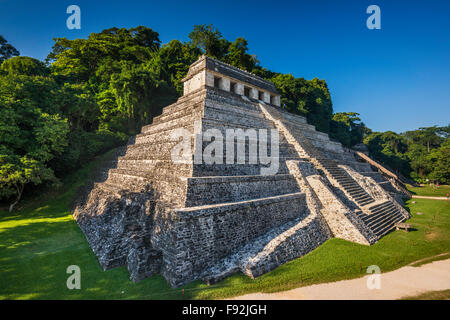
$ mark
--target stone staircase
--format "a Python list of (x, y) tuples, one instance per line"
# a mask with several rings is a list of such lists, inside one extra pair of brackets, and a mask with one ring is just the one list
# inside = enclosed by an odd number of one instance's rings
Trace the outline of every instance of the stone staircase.
[[(313, 126), (305, 125), (306, 120), (302, 117), (290, 114), (283, 110), (272, 106), (260, 103), (259, 105), (266, 117), (274, 122), (275, 125), (279, 130), (293, 146), (300, 156), (307, 158), (315, 167), (318, 170), (324, 174), (330, 182), (335, 183), (335, 187), (343, 191), (346, 196), (358, 206), (358, 209), (354, 211), (358, 220), (379, 239), (394, 228), (395, 223), (406, 220), (407, 214), (402, 214), (399, 208), (394, 203), (392, 198), (388, 201), (384, 200), (381, 204), (368, 193), (347, 171), (340, 167), (341, 161), (347, 164), (351, 164), (356, 163), (356, 159), (349, 156), (342, 147), (337, 147), (334, 142), (328, 147), (329, 140), (321, 134), (315, 139), (316, 143), (313, 143), (315, 130)], [(354, 167), (361, 167), (367, 170), (365, 166), (360, 166), (358, 162)], [(319, 149), (316, 145), (320, 145)]]
[(318, 167), (322, 169), (337, 182), (342, 189), (360, 206), (366, 206), (376, 201), (346, 172), (346, 171), (339, 167), (338, 168), (338, 163), (334, 160), (321, 158), (315, 159), (318, 163)]
[(372, 231), (374, 233), (380, 238), (395, 228), (395, 224), (398, 222), (404, 221), (405, 217), (401, 214), (400, 210), (396, 207), (392, 201), (386, 201), (379, 204), (373, 206), (369, 208), (370, 214), (359, 213), (359, 216)]

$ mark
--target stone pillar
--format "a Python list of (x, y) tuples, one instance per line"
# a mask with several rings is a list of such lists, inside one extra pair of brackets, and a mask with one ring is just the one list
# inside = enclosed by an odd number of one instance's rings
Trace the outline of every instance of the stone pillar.
[(206, 77), (205, 82), (207, 86), (215, 87), (214, 86), (214, 75), (211, 73), (206, 71)]
[(258, 100), (259, 98), (258, 90), (254, 88), (251, 88), (250, 91), (250, 98)]
[(276, 106), (280, 107), (280, 96), (278, 95), (276, 96), (275, 96), (273, 100), (274, 100), (273, 104)]
[(244, 85), (240, 83), (236, 83), (235, 89), (235, 93), (240, 95), (244, 95)]
[(184, 95), (186, 95), (193, 91), (205, 86), (206, 76), (206, 72), (204, 71), (193, 76), (188, 80), (183, 83), (184, 87)]
[(270, 94), (266, 92), (263, 92), (263, 100), (265, 103), (269, 103), (270, 105)]
[(226, 91), (230, 91), (230, 80), (227, 78), (221, 78), (219, 82), (219, 89)]

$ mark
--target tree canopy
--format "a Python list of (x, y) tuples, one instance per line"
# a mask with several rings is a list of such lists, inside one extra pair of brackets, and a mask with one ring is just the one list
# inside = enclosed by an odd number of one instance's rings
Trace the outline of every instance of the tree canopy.
[(6, 60), (14, 56), (18, 56), (20, 54), (18, 50), (10, 44), (7, 41), (1, 34), (0, 37), (0, 64), (5, 60)]

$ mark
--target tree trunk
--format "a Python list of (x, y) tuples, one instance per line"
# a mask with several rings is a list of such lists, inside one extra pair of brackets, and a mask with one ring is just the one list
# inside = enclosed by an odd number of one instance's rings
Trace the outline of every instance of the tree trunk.
[(24, 186), (22, 183), (21, 187), (16, 186), (18, 193), (18, 195), (15, 202), (12, 203), (9, 207), (9, 212), (13, 212), (12, 211), (14, 207), (20, 200), (23, 192)]

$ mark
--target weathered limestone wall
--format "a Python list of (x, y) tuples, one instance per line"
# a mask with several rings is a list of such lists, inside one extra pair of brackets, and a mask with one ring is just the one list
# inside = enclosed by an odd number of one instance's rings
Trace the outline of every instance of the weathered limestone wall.
[(346, 171), (370, 196), (376, 200), (384, 200), (384, 201), (388, 200), (387, 194), (375, 181), (375, 180), (370, 177), (362, 175), (355, 170), (349, 167), (350, 166), (340, 165), (340, 167)]
[(304, 176), (316, 171), (310, 163), (303, 161), (288, 160), (287, 165), (292, 176), (297, 182), (298, 186), (305, 197), (307, 206), (306, 210), (307, 214), (304, 218), (296, 221), (282, 232), (265, 244), (264, 249), (249, 258), (240, 266), (240, 270), (245, 274), (253, 278), (272, 270), (281, 264), (302, 256), (313, 250), (332, 237), (331, 231), (320, 211), (322, 207), (321, 203)]
[[(278, 226), (305, 215), (308, 212), (304, 194), (297, 193), (260, 199), (231, 203), (227, 205), (213, 205), (205, 207), (192, 207), (173, 210), (171, 229), (172, 238), (170, 243), (166, 240), (162, 249), (164, 253), (163, 257), (165, 264), (163, 273), (173, 286), (178, 286), (199, 278), (203, 271), (251, 240)], [(170, 254), (171, 247), (176, 248), (176, 253)]]
[(383, 188), (372, 178), (361, 174), (357, 172), (351, 168), (347, 166), (342, 166), (342, 168), (346, 170), (360, 185), (364, 187), (367, 191), (374, 199), (387, 201), (391, 201), (400, 212), (405, 218), (410, 218), (409, 212), (403, 208), (401, 199), (397, 199), (389, 194), (390, 193)]
[(318, 247), (330, 238), (330, 233), (327, 225), (319, 214), (311, 212), (308, 216), (280, 235), (272, 239), (261, 252), (244, 263), (240, 268), (243, 273), (253, 278), (257, 277), (276, 268), (282, 264), (305, 255)]
[(214, 86), (214, 77), (211, 82), (211, 76), (209, 74), (208, 78), (207, 75), (206, 70), (204, 70), (198, 73), (188, 80), (184, 82), (184, 95), (190, 94), (192, 92), (206, 85), (211, 85), (211, 83), (212, 82), (212, 86)]
[(288, 161), (288, 166), (291, 173), (295, 176), (298, 181), (303, 181), (304, 184), (309, 186), (314, 191), (315, 195), (320, 201), (321, 206), (320, 211), (334, 236), (346, 240), (368, 245), (373, 237), (370, 233), (356, 217), (352, 210), (343, 204), (330, 189), (311, 163), (304, 161)]

